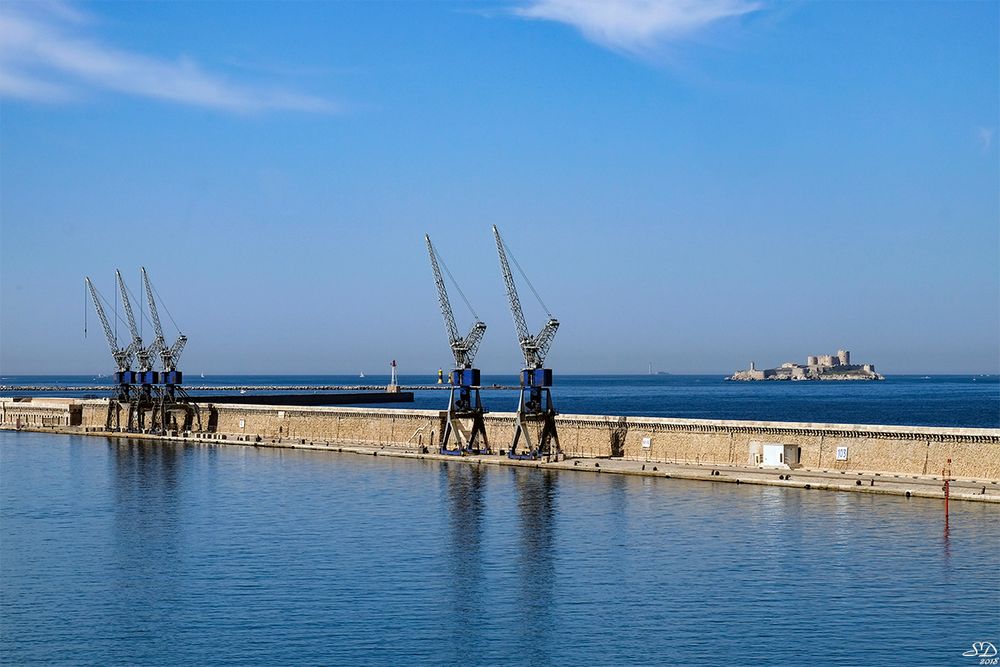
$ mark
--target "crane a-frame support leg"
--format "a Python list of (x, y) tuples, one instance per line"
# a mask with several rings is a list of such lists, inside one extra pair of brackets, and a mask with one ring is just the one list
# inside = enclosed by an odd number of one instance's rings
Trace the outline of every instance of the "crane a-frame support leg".
[[(144, 384), (133, 388), (128, 409), (127, 430), (131, 432), (152, 432), (155, 421), (156, 402), (154, 398), (152, 385)], [(146, 421), (147, 413), (149, 412), (151, 424)]]
[[(507, 456), (512, 459), (535, 460), (542, 458), (559, 460), (561, 453), (555, 420), (556, 412), (553, 406), (550, 389), (545, 386), (522, 386), (521, 389), (514, 436)], [(519, 452), (518, 443), (523, 435), (525, 448)], [(533, 443), (533, 435), (538, 432), (537, 442)], [(537, 427), (541, 424), (540, 431)]]
[(106, 429), (114, 431), (122, 431), (122, 423), (121, 414), (124, 405), (126, 410), (126, 424), (125, 428), (127, 431), (128, 417), (127, 406), (131, 405), (131, 394), (134, 388), (126, 382), (120, 382), (113, 396), (108, 403), (108, 409), (106, 423)]
[[(439, 446), (439, 453), (449, 455), (488, 454), (489, 448), (484, 419), (485, 410), (482, 405), (479, 388), (460, 385), (451, 387), (447, 418)], [(471, 428), (467, 434), (463, 433), (463, 420), (471, 420)], [(454, 448), (449, 448), (450, 440), (454, 440)]]
[[(158, 387), (156, 396), (154, 400), (152, 415), (152, 422), (149, 427), (152, 432), (164, 434), (171, 430), (183, 431), (192, 429), (201, 430), (202, 426), (200, 409), (196, 403), (191, 402), (189, 396), (184, 388), (176, 384), (166, 384)], [(183, 419), (176, 419), (178, 411), (183, 413)]]

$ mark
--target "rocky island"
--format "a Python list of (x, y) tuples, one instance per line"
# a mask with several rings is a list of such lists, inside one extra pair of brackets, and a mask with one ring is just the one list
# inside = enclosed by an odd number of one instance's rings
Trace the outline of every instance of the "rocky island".
[(755, 363), (751, 361), (749, 369), (738, 371), (726, 379), (734, 381), (778, 380), (884, 380), (883, 376), (877, 373), (873, 364), (851, 364), (850, 352), (846, 350), (838, 350), (836, 355), (809, 355), (805, 365), (787, 361), (778, 368), (766, 369), (757, 369)]

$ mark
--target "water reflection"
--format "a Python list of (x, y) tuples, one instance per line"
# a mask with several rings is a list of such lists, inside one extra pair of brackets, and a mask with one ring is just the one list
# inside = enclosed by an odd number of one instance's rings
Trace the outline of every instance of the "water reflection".
[(448, 620), (447, 627), (455, 662), (479, 662), (471, 659), (470, 651), (476, 651), (478, 647), (468, 645), (469, 627), (481, 622), (485, 615), (482, 593), (485, 586), (482, 554), (484, 497), (484, 473), (478, 465), (452, 464), (443, 463), (440, 468), (441, 475), (446, 485), (450, 532), (449, 557), (446, 570), (452, 582), (449, 588), (452, 598), (451, 613), (453, 617)]
[(944, 565), (947, 573), (950, 564), (951, 554), (950, 529), (949, 524), (949, 518), (948, 514), (945, 514), (942, 541), (944, 561)]
[(513, 620), (511, 631), (525, 636), (523, 647), (525, 663), (535, 665), (548, 664), (551, 658), (549, 651), (553, 643), (552, 620), (555, 568), (554, 564), (556, 503), (555, 499), (558, 489), (558, 473), (546, 470), (529, 469), (525, 470), (511, 469), (517, 497), (517, 510), (520, 522), (520, 547), (517, 557), (517, 579), (520, 585), (519, 606), (523, 613), (521, 617)]
[[(108, 439), (108, 487), (109, 523), (107, 536), (111, 547), (101, 568), (105, 573), (106, 599), (114, 600), (114, 605), (95, 606), (94, 621), (98, 626), (118, 629), (105, 638), (107, 651), (137, 656), (133, 635), (162, 621), (162, 605), (167, 601), (177, 599), (184, 583), (183, 568), (185, 549), (181, 541), (183, 500), (181, 491), (183, 470), (181, 464), (184, 448), (168, 443), (129, 439)], [(143, 650), (157, 650), (151, 645), (145, 645)]]
[[(115, 553), (124, 569), (130, 571), (139, 566), (135, 560), (149, 561), (148, 555), (151, 551), (165, 558), (180, 556), (179, 533), (181, 528), (179, 486), (181, 447), (168, 443), (129, 439), (110, 441), (112, 473), (113, 506), (116, 546)], [(151, 568), (157, 564), (149, 562)]]

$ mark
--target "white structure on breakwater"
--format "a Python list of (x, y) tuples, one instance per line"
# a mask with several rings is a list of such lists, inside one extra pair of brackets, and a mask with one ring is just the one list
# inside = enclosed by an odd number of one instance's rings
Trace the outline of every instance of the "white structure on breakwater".
[(850, 351), (839, 349), (835, 355), (808, 355), (805, 366), (788, 361), (777, 368), (767, 369), (757, 369), (755, 363), (751, 361), (749, 369), (736, 372), (727, 379), (744, 381), (765, 380), (884, 380), (883, 376), (877, 373), (873, 364), (851, 364)]

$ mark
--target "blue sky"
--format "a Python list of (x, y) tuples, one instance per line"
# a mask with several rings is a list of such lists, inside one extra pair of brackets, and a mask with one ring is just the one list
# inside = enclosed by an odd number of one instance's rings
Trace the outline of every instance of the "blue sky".
[[(495, 223), (561, 325), (548, 359), (557, 372), (645, 372), (648, 364), (674, 373), (729, 372), (755, 360), (764, 367), (843, 347), (890, 374), (1000, 371), (1000, 100), (1000, 3), (599, 2), (580, 0), (471, 3), (23, 3), (7, 0), (0, 13), (0, 373), (97, 373), (113, 365), (82, 284), (87, 274), (110, 299), (117, 267), (136, 291), (142, 264), (190, 341), (181, 367), (192, 373), (380, 373), (394, 357), (404, 373), (428, 372), (451, 362), (422, 237), (427, 232), (489, 327), (477, 361), (486, 372), (517, 372), (520, 357), (489, 230)], [(540, 328), (545, 314), (522, 287), (529, 326)], [(452, 289), (460, 329), (471, 318)]]

